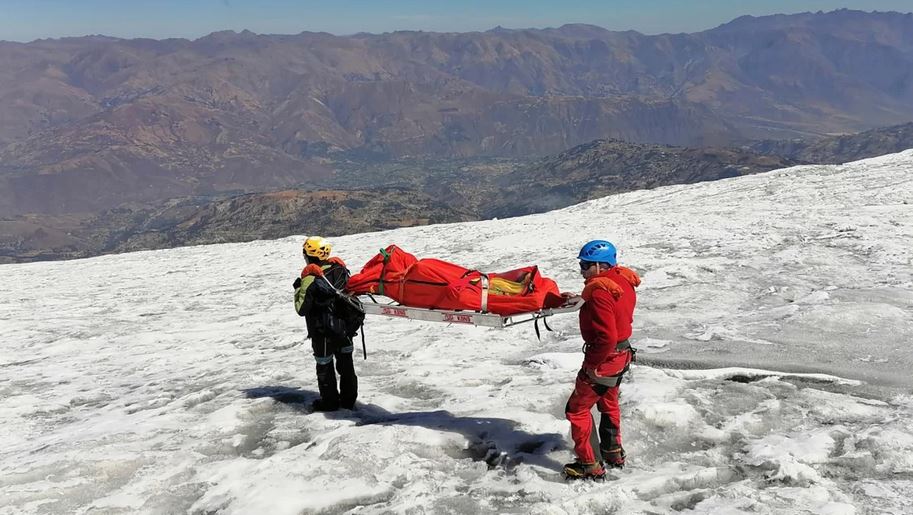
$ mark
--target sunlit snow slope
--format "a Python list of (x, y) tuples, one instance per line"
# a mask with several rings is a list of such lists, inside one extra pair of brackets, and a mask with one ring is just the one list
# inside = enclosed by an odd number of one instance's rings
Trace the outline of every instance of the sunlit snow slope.
[(317, 389), (302, 320), (293, 312), (291, 283), (301, 267), (300, 238), (136, 253), (77, 261), (0, 266), (0, 513), (184, 513), (292, 514), (305, 512), (410, 513), (852, 513), (913, 512), (913, 397), (910, 393), (913, 358), (913, 151), (841, 166), (802, 167), (723, 181), (624, 194), (549, 213), (513, 219), (416, 228), (338, 238), (335, 249), (356, 270), (380, 248), (394, 242), (412, 252), (494, 272), (535, 262), (565, 290), (580, 291), (575, 254), (586, 239), (607, 238), (619, 244), (621, 261), (643, 273), (634, 339), (642, 360), (622, 387), (623, 423), (630, 466), (607, 483), (564, 483), (559, 465), (572, 459), (563, 407), (582, 357), (575, 315), (559, 316), (540, 343), (529, 326), (503, 331), (371, 317), (367, 326), (368, 361), (358, 360), (362, 394), (357, 410), (324, 415), (305, 412)]

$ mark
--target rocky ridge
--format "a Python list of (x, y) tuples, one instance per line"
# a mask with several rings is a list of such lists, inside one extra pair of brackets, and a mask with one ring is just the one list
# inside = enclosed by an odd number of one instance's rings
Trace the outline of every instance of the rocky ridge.
[(913, 15), (842, 10), (826, 13), (742, 18), (703, 33), (648, 36), (631, 31), (614, 32), (587, 25), (568, 25), (554, 29), (506, 30), (470, 33), (401, 32), (344, 36), (316, 33), (285, 35), (220, 32), (192, 41), (88, 37), (18, 43), (0, 42), (0, 191), (0, 215), (87, 213), (113, 208), (125, 202), (158, 202), (177, 197), (320, 187), (337, 162), (352, 158), (381, 161), (418, 157), (445, 159), (545, 156), (600, 138), (695, 147), (740, 145), (751, 139), (842, 134), (913, 119)]

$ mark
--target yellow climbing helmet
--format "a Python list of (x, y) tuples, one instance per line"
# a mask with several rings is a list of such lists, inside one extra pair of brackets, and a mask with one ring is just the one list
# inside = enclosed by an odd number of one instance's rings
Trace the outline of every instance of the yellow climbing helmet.
[(303, 254), (306, 256), (310, 256), (322, 260), (326, 260), (330, 256), (332, 245), (325, 239), (319, 236), (313, 236), (306, 239), (303, 245)]

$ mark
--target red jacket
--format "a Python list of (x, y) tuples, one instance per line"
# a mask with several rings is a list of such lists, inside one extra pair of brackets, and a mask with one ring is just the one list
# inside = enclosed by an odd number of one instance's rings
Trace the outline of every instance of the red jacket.
[(587, 280), (582, 295), (586, 301), (579, 314), (581, 334), (585, 342), (585, 356), (582, 369), (595, 371), (600, 376), (610, 376), (619, 374), (630, 361), (630, 351), (616, 352), (616, 344), (629, 338), (632, 333), (633, 314), (636, 302), (635, 287), (640, 284), (640, 278), (633, 270), (623, 267), (617, 266)]

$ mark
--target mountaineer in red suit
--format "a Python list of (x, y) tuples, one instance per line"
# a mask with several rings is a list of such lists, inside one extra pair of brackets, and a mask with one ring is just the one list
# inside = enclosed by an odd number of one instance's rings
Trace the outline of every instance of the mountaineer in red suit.
[[(612, 243), (602, 240), (594, 240), (584, 245), (578, 256), (581, 272), (586, 282), (582, 294), (585, 302), (578, 315), (585, 356), (582, 367), (577, 376), (575, 388), (566, 405), (566, 416), (570, 422), (577, 460), (564, 466), (565, 476), (571, 479), (600, 479), (605, 477), (605, 467), (623, 468), (625, 460), (620, 429), (619, 386), (634, 357), (634, 351), (628, 340), (632, 333), (633, 314), (636, 302), (635, 288), (640, 284), (640, 278), (633, 270), (617, 265), (616, 248)], [(591, 410), (595, 404), (602, 416), (597, 431)]]

